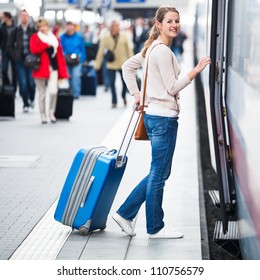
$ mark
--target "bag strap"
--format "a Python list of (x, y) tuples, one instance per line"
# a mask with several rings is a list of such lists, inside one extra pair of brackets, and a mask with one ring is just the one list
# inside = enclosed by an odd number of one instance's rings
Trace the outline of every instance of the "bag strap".
[(117, 45), (118, 40), (120, 35), (119, 34), (114, 38), (113, 36), (113, 38), (115, 42), (113, 50), (114, 51)]
[(146, 70), (144, 82), (143, 94), (141, 112), (142, 113), (144, 112), (145, 102), (146, 89), (148, 74), (148, 63), (150, 54), (154, 48), (160, 44), (164, 44), (163, 43), (159, 43), (155, 45), (154, 45), (150, 51), (147, 57)]
[[(117, 153), (115, 167), (118, 168), (122, 167), (125, 164), (126, 160), (126, 154), (128, 150), (131, 140), (138, 124), (139, 116), (133, 126), (131, 124), (137, 108), (138, 108), (138, 105), (135, 104), (126, 130)], [(150, 54), (154, 47), (160, 44), (164, 44), (163, 43), (159, 43), (155, 45), (154, 45), (149, 53), (147, 57), (147, 62), (145, 78), (144, 85), (144, 92), (143, 103), (144, 105), (146, 86), (147, 81), (148, 63), (148, 58)], [(142, 106), (141, 112), (144, 112), (144, 106)], [(127, 135), (128, 137), (130, 133), (130, 137), (127, 138)], [(122, 151), (122, 150), (124, 150), (123, 154)]]

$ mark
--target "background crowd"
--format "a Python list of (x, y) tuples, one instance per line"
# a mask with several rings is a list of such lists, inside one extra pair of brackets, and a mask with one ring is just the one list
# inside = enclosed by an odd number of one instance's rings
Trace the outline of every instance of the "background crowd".
[[(23, 101), (23, 112), (26, 113), (35, 106), (35, 91), (39, 92), (39, 106), (42, 123), (47, 123), (47, 117), (51, 122), (55, 123), (56, 119), (54, 115), (57, 98), (59, 83), (61, 79), (68, 79), (68, 83), (75, 99), (79, 99), (83, 90), (82, 85), (82, 74), (84, 71), (84, 67), (91, 65), (96, 71), (98, 79), (98, 84), (104, 86), (104, 91), (110, 90), (111, 94), (111, 108), (116, 108), (118, 101), (116, 83), (117, 72), (120, 74), (122, 85), (121, 97), (124, 105), (127, 106), (127, 89), (124, 81), (122, 77), (122, 64), (129, 58), (142, 50), (144, 42), (147, 40), (150, 28), (153, 23), (152, 20), (145, 20), (140, 17), (134, 19), (132, 25), (124, 29), (119, 19), (114, 19), (108, 24), (103, 23), (93, 26), (85, 25), (82, 31), (80, 26), (71, 20), (64, 23), (57, 21), (52, 27), (45, 18), (39, 18), (35, 23), (25, 9), (21, 10), (15, 20), (9, 12), (1, 13), (0, 42), (2, 58), (2, 85), (12, 85), (14, 92), (18, 91)], [(172, 50), (176, 55), (177, 58), (180, 62), (183, 51), (183, 42), (187, 37), (184, 32), (180, 32), (179, 36), (173, 41)], [(41, 59), (39, 69), (34, 69), (25, 66), (25, 60), (28, 54), (38, 54)], [(45, 99), (47, 92), (50, 96), (50, 103), (47, 113), (45, 107)], [(113, 61), (109, 56), (109, 51), (113, 53)]]

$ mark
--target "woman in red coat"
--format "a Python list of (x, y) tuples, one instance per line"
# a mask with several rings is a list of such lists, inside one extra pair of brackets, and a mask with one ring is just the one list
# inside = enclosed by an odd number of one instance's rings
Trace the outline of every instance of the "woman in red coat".
[(42, 123), (45, 124), (47, 123), (47, 118), (45, 104), (46, 95), (46, 91), (48, 91), (50, 95), (49, 112), (49, 117), (51, 122), (54, 123), (56, 122), (55, 113), (56, 104), (57, 100), (58, 84), (58, 79), (68, 79), (68, 74), (65, 60), (60, 42), (58, 38), (50, 31), (50, 27), (48, 21), (44, 18), (40, 17), (37, 22), (38, 32), (32, 35), (30, 39), (30, 49), (32, 54), (36, 54), (40, 56), (40, 64), (38, 69), (33, 71), (32, 75), (35, 81), (37, 89), (39, 93), (39, 105)]

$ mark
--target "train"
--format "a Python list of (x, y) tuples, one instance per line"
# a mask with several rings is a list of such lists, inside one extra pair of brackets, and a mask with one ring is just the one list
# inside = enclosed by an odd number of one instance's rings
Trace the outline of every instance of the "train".
[(260, 158), (260, 44), (260, 31), (258, 27), (260, 23), (260, 0), (201, 0), (196, 2), (196, 6), (194, 30), (194, 55), (196, 61), (207, 53), (212, 59), (211, 67), (200, 74), (201, 86), (200, 94), (204, 95), (205, 114), (207, 122), (211, 164), (216, 173), (217, 180), (216, 189), (209, 192), (209, 196), (220, 209), (221, 219), (215, 222), (214, 240), (224, 246), (231, 242), (238, 241), (240, 257), (246, 260), (260, 260), (260, 174), (258, 165)]

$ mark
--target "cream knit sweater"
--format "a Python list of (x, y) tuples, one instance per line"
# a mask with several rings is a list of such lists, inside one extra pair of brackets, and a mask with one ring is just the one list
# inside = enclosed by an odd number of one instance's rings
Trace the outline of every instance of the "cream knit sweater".
[[(180, 112), (179, 97), (179, 91), (191, 83), (191, 82), (187, 74), (179, 79), (180, 68), (176, 58), (170, 48), (156, 40), (155, 40), (149, 48), (144, 59), (141, 53), (139, 53), (127, 60), (122, 67), (124, 79), (131, 95), (139, 92), (139, 90), (136, 81), (136, 69), (143, 68), (143, 74), (141, 94), (141, 101), (142, 99), (143, 83), (146, 70), (147, 57), (148, 59), (149, 57), (148, 70), (145, 105), (152, 103)], [(153, 48), (156, 43), (158, 45)]]

